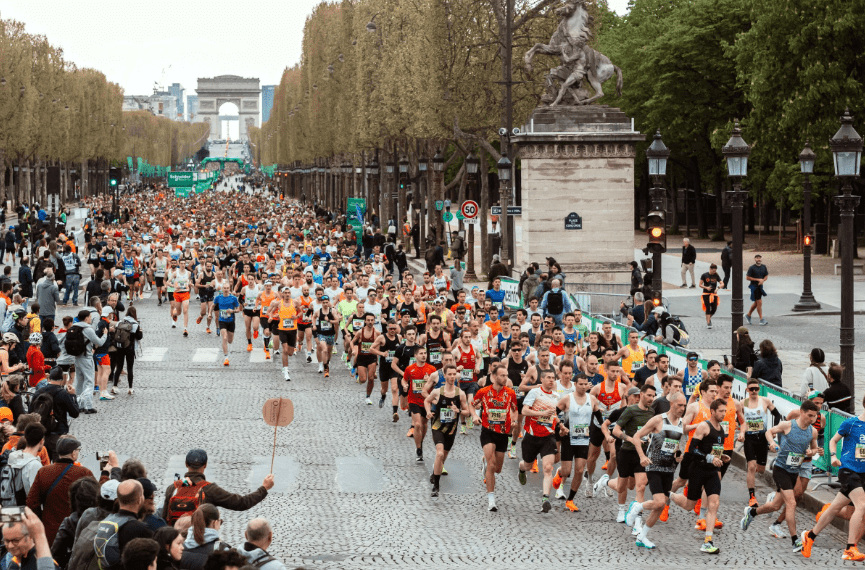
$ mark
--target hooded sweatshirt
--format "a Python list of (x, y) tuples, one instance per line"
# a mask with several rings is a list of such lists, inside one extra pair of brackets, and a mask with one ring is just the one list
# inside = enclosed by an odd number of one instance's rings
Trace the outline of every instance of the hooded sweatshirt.
[(223, 549), (230, 548), (228, 545), (220, 541), (219, 532), (215, 529), (209, 528), (205, 528), (204, 533), (204, 541), (201, 545), (195, 541), (194, 534), (194, 529), (190, 528), (184, 543), (184, 549), (181, 560), (180, 567), (189, 570), (199, 570), (203, 568), (209, 554), (215, 549)]
[[(269, 555), (266, 551), (254, 544), (246, 542), (241, 550), (240, 548), (238, 552), (248, 560), (248, 564), (256, 567), (260, 570), (286, 570), (286, 566), (280, 561)], [(265, 563), (261, 564), (262, 559), (268, 558), (274, 558)]]
[(16, 450), (11, 452), (8, 458), (8, 463), (11, 468), (21, 470), (22, 479), (24, 486), (25, 493), (28, 493), (37, 473), (42, 466), (41, 459), (37, 456), (30, 455), (23, 450)]

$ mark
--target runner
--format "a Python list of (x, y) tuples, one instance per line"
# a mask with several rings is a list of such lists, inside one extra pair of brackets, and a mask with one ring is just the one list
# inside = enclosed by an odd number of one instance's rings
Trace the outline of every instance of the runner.
[(169, 273), (169, 285), (173, 292), (174, 305), (172, 309), (172, 328), (176, 328), (176, 320), (182, 311), (183, 316), (183, 336), (188, 338), (189, 303), (190, 295), (189, 291), (191, 276), (189, 272), (186, 268), (186, 262), (182, 259), (178, 262), (178, 268)]
[[(355, 359), (355, 366), (357, 370), (358, 383), (366, 384), (366, 405), (372, 405), (371, 396), (375, 379), (376, 363), (376, 352), (371, 349), (376, 341), (375, 316), (370, 313), (363, 313), (363, 326), (354, 335), (349, 344)], [(360, 309), (362, 305), (357, 307)]]
[[(300, 347), (306, 348), (306, 362), (311, 364), (312, 358), (313, 336), (313, 315), (314, 311), (313, 304), (314, 300), (310, 295), (310, 287), (305, 284), (301, 286), (301, 294), (297, 299), (299, 303), (298, 332)], [(341, 289), (335, 292), (324, 290), (322, 294), (328, 296), (329, 299), (339, 299)]]
[[(573, 501), (581, 485), (588, 455), (590, 439), (589, 434), (589, 427), (594, 416), (595, 421), (601, 420), (600, 405), (597, 399), (587, 392), (590, 386), (588, 379), (585, 375), (581, 374), (575, 378), (574, 391), (562, 397), (556, 406), (560, 413), (560, 419), (568, 429), (568, 433), (561, 443), (561, 464), (552, 482), (554, 488), (558, 490), (562, 488), (562, 484), (570, 475), (572, 463), (574, 464), (574, 476), (567, 499), (566, 506), (572, 513), (580, 510)], [(563, 368), (568, 369), (571, 363), (565, 362)]]
[(213, 304), (215, 292), (214, 283), (216, 276), (213, 269), (213, 264), (211, 260), (206, 260), (196, 279), (195, 287), (201, 303), (200, 309), (200, 313), (196, 320), (196, 324), (200, 324), (205, 317), (207, 318), (206, 330), (206, 334), (211, 334), (210, 326), (213, 319)]
[[(473, 405), (474, 396), (479, 389), (478, 376), (480, 368), (480, 360), (476, 355), (471, 343), (471, 332), (467, 329), (462, 330), (458, 341), (453, 349), (452, 354), (455, 359), (457, 368), (459, 375), (459, 385), (467, 400), (470, 406)], [(468, 417), (465, 424), (461, 424), (461, 433), (466, 436), (466, 423), (470, 429), (473, 427), (472, 418)]]
[(635, 373), (643, 366), (645, 359), (645, 351), (639, 344), (639, 333), (635, 331), (630, 331), (628, 335), (629, 344), (619, 350), (615, 357), (616, 360), (621, 359), (623, 370), (633, 382)]
[[(416, 343), (417, 335), (417, 329), (413, 325), (409, 325), (402, 331), (403, 342), (396, 350), (391, 366), (395, 374), (397, 375), (400, 399), (400, 408), (404, 410), (408, 410), (408, 392), (402, 380), (408, 367), (416, 362), (415, 353), (418, 347)], [(393, 422), (399, 421), (399, 413), (395, 410), (393, 412)], [(411, 428), (406, 436), (413, 437), (413, 428)]]
[(394, 320), (388, 320), (386, 324), (386, 330), (385, 334), (378, 335), (371, 349), (372, 353), (379, 356), (379, 376), (381, 387), (381, 394), (379, 402), (379, 408), (383, 408), (388, 390), (392, 395), (392, 410), (396, 414), (399, 401), (398, 380), (392, 368), (393, 359), (397, 348), (401, 344), (401, 339), (398, 334), (399, 327)]
[(256, 276), (251, 272), (243, 277), (247, 284), (240, 289), (240, 295), (243, 300), (243, 309), (245, 328), (247, 343), (247, 352), (252, 352), (253, 348), (252, 342), (253, 338), (257, 339), (259, 335), (260, 323), (260, 304), (258, 301), (258, 297), (264, 289), (262, 285), (259, 284)]
[(426, 362), (426, 348), (422, 345), (417, 347), (414, 353), (415, 363), (408, 366), (405, 370), (402, 382), (404, 391), (408, 392), (408, 401), (413, 427), (413, 436), (416, 447), (416, 462), (423, 462), (423, 440), (426, 434), (427, 426), (427, 415), (424, 406), (425, 397), (423, 393), (424, 387), (429, 376), (436, 373), (436, 369)]
[[(486, 486), (489, 512), (497, 512), (495, 493), (496, 474), (501, 473), (505, 453), (508, 443), (507, 434), (516, 428), (515, 423), (517, 416), (516, 396), (508, 377), (508, 369), (502, 363), (493, 363), (490, 370), (491, 383), (478, 391), (470, 407), (474, 421), (482, 426), (480, 440), (484, 455), (484, 482)], [(477, 406), (481, 407), (480, 418), (477, 412)]]
[[(553, 374), (554, 378), (556, 373), (551, 363), (551, 354), (547, 348), (540, 348), (538, 351), (538, 364), (529, 368), (523, 377), (521, 382), (517, 389), (517, 406), (520, 411), (518, 419), (518, 427), (521, 428), (524, 414), (522, 412), (525, 408), (525, 399), (530, 391), (540, 386), (543, 374), (548, 372)], [(533, 457), (531, 472), (538, 472), (538, 467)], [(512, 445), (515, 445), (515, 440), (520, 438), (520, 433), (517, 429), (512, 440)], [(554, 382), (550, 389), (554, 389)]]
[[(470, 414), (465, 395), (455, 383), (458, 373), (457, 368), (452, 365), (446, 365), (443, 369), (445, 380), (444, 386), (435, 389), (426, 397), (424, 404), (427, 419), (431, 421), (432, 436), (436, 449), (436, 457), (431, 478), (432, 488), (431, 496), (436, 498), (439, 494), (439, 482), (446, 459), (454, 443), (458, 424), (457, 417)], [(395, 331), (395, 327), (389, 326), (389, 330)]]
[(617, 459), (615, 453), (615, 447), (607, 439), (601, 428), (604, 421), (608, 420), (613, 412), (621, 407), (625, 397), (626, 387), (625, 383), (620, 381), (620, 369), (617, 363), (608, 364), (609, 372), (602, 382), (596, 385), (591, 389), (591, 393), (600, 403), (601, 420), (594, 420), (590, 429), (590, 440), (589, 455), (587, 461), (587, 467), (588, 479), (586, 489), (586, 497), (591, 499), (594, 488), (593, 476), (601, 449), (603, 448), (606, 460), (602, 469), (610, 473), (615, 472)]
[(166, 273), (169, 266), (169, 258), (165, 256), (165, 250), (161, 248), (157, 248), (156, 252), (156, 256), (151, 263), (151, 268), (157, 289), (158, 306), (162, 306), (163, 302), (163, 295), (166, 293), (165, 282)]
[(281, 298), (276, 302), (272, 302), (270, 306), (269, 319), (278, 319), (278, 324), (277, 328), (281, 347), (281, 356), (284, 380), (291, 381), (288, 366), (288, 358), (293, 355), (297, 344), (297, 321), (299, 304), (296, 300), (292, 300), (290, 296), (290, 291), (288, 287), (283, 287), (281, 293)]
[(758, 379), (752, 377), (747, 383), (748, 399), (743, 402), (743, 413), (745, 421), (744, 440), (744, 452), (747, 465), (747, 473), (746, 478), (749, 496), (749, 506), (757, 506), (758, 502), (755, 496), (755, 489), (756, 473), (764, 473), (767, 462), (769, 446), (765, 437), (765, 433), (770, 425), (770, 411), (780, 419), (780, 415), (769, 398), (760, 396), (760, 383)]
[(268, 278), (264, 283), (264, 289), (257, 297), (254, 310), (258, 313), (259, 325), (263, 332), (263, 348), (266, 360), (270, 360), (271, 356), (269, 350), (273, 347), (272, 336), (272, 329), (269, 317), (270, 305), (277, 300), (277, 294), (273, 290), (273, 282)]
[[(646, 536), (668, 506), (675, 471), (682, 458), (683, 428), (682, 416), (686, 407), (686, 399), (682, 393), (674, 392), (669, 396), (670, 408), (668, 412), (655, 416), (644, 425), (633, 437), (634, 442), (650, 438), (645, 453), (641, 445), (634, 446), (645, 470), (652, 499), (643, 503), (636, 501), (631, 503), (626, 513), (626, 525), (640, 528), (636, 541), (636, 546), (653, 550), (655, 546)], [(643, 524), (637, 525), (637, 519), (644, 511), (650, 513)]]
[(329, 363), (331, 355), (331, 349), (335, 343), (335, 336), (339, 323), (339, 315), (330, 307), (330, 300), (328, 296), (322, 294), (321, 301), (321, 307), (314, 315), (314, 319), (315, 333), (317, 337), (317, 350), (316, 357), (319, 364), (319, 374), (324, 373), (324, 377), (329, 377)]
[[(817, 430), (812, 427), (820, 412), (818, 407), (813, 401), (807, 400), (801, 403), (799, 417), (793, 421), (784, 421), (765, 432), (765, 436), (771, 447), (778, 454), (773, 467), (773, 478), (779, 489), (779, 493), (770, 493), (765, 504), (758, 507), (748, 505), (744, 510), (745, 516), (740, 522), (741, 529), (746, 532), (756, 515), (778, 511), (783, 504), (786, 508), (786, 521), (791, 537), (794, 552), (799, 552), (804, 544), (797, 534), (795, 516), (796, 500), (794, 493), (805, 458), (810, 458), (820, 455), (822, 451), (817, 444)], [(783, 435), (781, 446), (774, 442), (774, 435)]]
[(239, 312), (241, 306), (238, 299), (232, 294), (228, 283), (225, 281), (220, 292), (213, 300), (213, 305), (218, 314), (217, 334), (222, 337), (221, 339), (224, 358), (224, 366), (229, 366), (229, 346), (233, 341), (235, 329), (235, 313)]
[(702, 290), (701, 297), (702, 307), (706, 317), (707, 328), (712, 330), (712, 317), (717, 310), (719, 303), (719, 298), (717, 294), (718, 285), (722, 282), (720, 276), (717, 272), (717, 265), (712, 263), (708, 272), (704, 273), (700, 278), (699, 285)]
[[(510, 352), (505, 364), (507, 368), (507, 374), (512, 386), (520, 386), (529, 368), (529, 364), (523, 357), (523, 348), (519, 345), (511, 345)], [(517, 411), (514, 416), (513, 428), (508, 439), (508, 456), (511, 460), (516, 458), (516, 443), (520, 436), (521, 426), (521, 415)], [(522, 396), (517, 398), (518, 408), (522, 401)]]

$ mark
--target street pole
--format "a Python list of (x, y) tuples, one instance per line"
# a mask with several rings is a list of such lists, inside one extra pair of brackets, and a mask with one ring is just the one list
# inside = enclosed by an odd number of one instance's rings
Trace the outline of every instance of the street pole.
[(743, 208), (747, 193), (742, 191), (740, 177), (733, 177), (733, 190), (727, 193), (730, 201), (732, 216), (733, 249), (732, 258), (732, 288), (731, 311), (732, 320), (731, 341), (731, 354), (735, 355), (738, 351), (738, 341), (736, 332), (743, 324), (743, 293), (742, 270), (743, 220)]
[[(474, 282), (479, 280), (475, 272), (474, 253), (475, 234), (474, 233), (475, 223), (465, 224), (467, 235), (467, 247), (466, 270), (464, 278), (464, 282)], [(473, 174), (472, 177), (473, 186), (472, 199), (477, 195), (477, 174)], [(478, 217), (474, 219), (477, 221)]]
[[(512, 131), (512, 52), (512, 22), (513, 0), (506, 0), (506, 26), (505, 49), (505, 62), (506, 114), (506, 134), (503, 141), (503, 156), (510, 157), (510, 138)], [(500, 185), (500, 195), (501, 215), (499, 221), (501, 240), (501, 262), (510, 268), (511, 266), (508, 245), (508, 207), (510, 195), (510, 185), (512, 181), (512, 176), (508, 176), (504, 184)], [(513, 168), (512, 162), (509, 168)]]
[(821, 306), (816, 300), (812, 293), (811, 282), (811, 250), (812, 246), (809, 240), (805, 240), (804, 236), (810, 236), (810, 214), (811, 184), (809, 174), (805, 174), (804, 182), (803, 227), (803, 292), (798, 302), (792, 310), (796, 312), (820, 310)]
[[(652, 271), (653, 275), (652, 288), (653, 292), (661, 299), (663, 299), (662, 259), (663, 253), (659, 251), (654, 251), (652, 255)], [(650, 191), (650, 195), (653, 211), (666, 211), (665, 204), (665, 193), (664, 189), (661, 185), (660, 176), (653, 176), (654, 187)], [(666, 230), (666, 216), (664, 216), (664, 224)]]

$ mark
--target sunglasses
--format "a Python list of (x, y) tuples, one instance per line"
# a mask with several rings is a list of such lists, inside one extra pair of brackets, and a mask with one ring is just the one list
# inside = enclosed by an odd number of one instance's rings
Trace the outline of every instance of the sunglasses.
[(759, 387), (756, 387), (752, 388), (748, 388), (748, 391), (751, 392), (759, 392), (760, 390), (760, 388)]
[(694, 357), (692, 358), (688, 358), (688, 360), (692, 362), (696, 362), (698, 359)]

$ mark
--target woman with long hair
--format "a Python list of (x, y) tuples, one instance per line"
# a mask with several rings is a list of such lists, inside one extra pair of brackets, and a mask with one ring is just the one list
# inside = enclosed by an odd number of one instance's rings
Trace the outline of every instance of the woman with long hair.
[(803, 378), (799, 393), (803, 396), (807, 396), (812, 390), (822, 393), (829, 387), (829, 380), (825, 360), (825, 354), (823, 350), (819, 348), (813, 348), (810, 354), (810, 364), (803, 374)]
[(184, 540), (182, 535), (176, 528), (169, 526), (163, 526), (156, 530), (153, 535), (153, 539), (159, 544), (160, 550), (157, 560), (157, 570), (177, 570), (180, 568), (181, 560), (184, 549)]
[(756, 357), (754, 350), (754, 343), (751, 339), (747, 327), (741, 326), (736, 331), (738, 351), (733, 357), (732, 363), (728, 368), (731, 372), (734, 368), (744, 372), (750, 379), (752, 370)]
[(133, 396), (133, 372), (136, 350), (138, 346), (138, 342), (144, 337), (139, 323), (137, 319), (137, 311), (134, 306), (130, 306), (127, 310), (126, 314), (118, 324), (128, 323), (131, 327), (130, 337), (130, 341), (129, 345), (125, 347), (119, 346), (118, 335), (115, 330), (115, 352), (109, 353), (111, 362), (111, 371), (110, 376), (113, 380), (112, 394), (119, 394), (118, 385), (125, 360), (127, 372), (128, 394)]
[(192, 516), (192, 525), (183, 544), (184, 549), (182, 554), (180, 566), (182, 570), (202, 570), (210, 553), (217, 549), (222, 550), (230, 547), (220, 540), (219, 532), (222, 524), (219, 511), (213, 504), (205, 503), (200, 506)]

